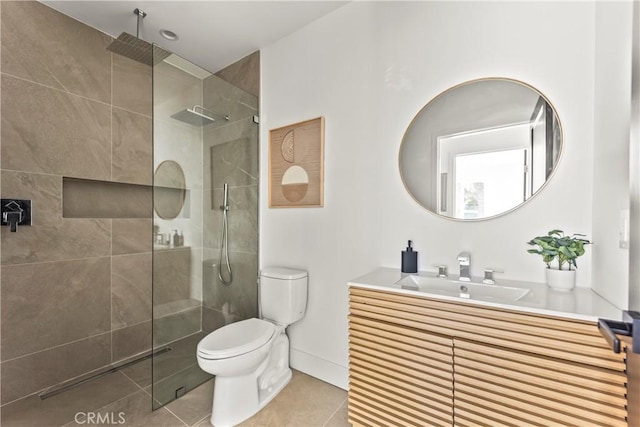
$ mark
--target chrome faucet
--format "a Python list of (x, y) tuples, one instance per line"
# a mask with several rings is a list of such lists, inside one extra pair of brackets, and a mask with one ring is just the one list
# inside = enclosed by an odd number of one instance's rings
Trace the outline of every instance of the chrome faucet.
[(434, 266), (438, 268), (438, 272), (437, 277), (440, 278), (446, 279), (448, 278), (447, 267), (446, 265), (435, 265), (437, 266)]
[(459, 281), (471, 281), (470, 274), (470, 256), (469, 252), (462, 252), (458, 255), (457, 259), (459, 263), (460, 270)]

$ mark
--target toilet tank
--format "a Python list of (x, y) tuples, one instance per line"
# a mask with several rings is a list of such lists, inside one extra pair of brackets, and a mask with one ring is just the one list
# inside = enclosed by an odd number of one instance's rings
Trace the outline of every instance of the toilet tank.
[(308, 275), (306, 271), (297, 270), (283, 267), (266, 267), (262, 269), (260, 277), (260, 305), (262, 313), (262, 318), (273, 321), (279, 324), (289, 325), (301, 319), (305, 315), (307, 300), (307, 291)]

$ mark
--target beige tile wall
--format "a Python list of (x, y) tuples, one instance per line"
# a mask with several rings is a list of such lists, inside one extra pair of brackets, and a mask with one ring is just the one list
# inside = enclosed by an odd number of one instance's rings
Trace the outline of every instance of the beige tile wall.
[[(150, 196), (141, 202), (136, 192), (128, 200), (125, 192), (115, 190), (123, 205), (136, 205), (138, 219), (132, 219), (128, 213), (86, 215), (82, 218), (63, 217), (63, 177), (149, 185), (152, 178), (152, 78), (151, 68), (106, 51), (112, 38), (34, 1), (1, 1), (0, 6), (1, 25), (0, 30), (0, 179), (2, 196), (33, 200), (33, 226), (19, 228), (18, 233), (9, 233), (5, 226), (0, 232), (0, 348), (1, 402), (6, 403), (148, 349), (151, 343), (151, 253), (152, 227)], [(116, 209), (99, 197), (91, 199), (91, 207), (100, 212)], [(82, 197), (88, 201), (90, 193), (113, 190), (113, 185), (106, 184), (104, 189), (90, 188)]]
[[(258, 98), (215, 75), (203, 80), (203, 100), (205, 107), (215, 111), (223, 111), (229, 114), (231, 121), (220, 126), (205, 128), (203, 150), (205, 199), (203, 205), (204, 224), (214, 224), (214, 227), (205, 229), (203, 243), (205, 254), (203, 265), (203, 329), (208, 332), (230, 322), (257, 316), (258, 234), (258, 126), (253, 120), (253, 116), (258, 114)], [(222, 217), (223, 187), (225, 181), (229, 186), (228, 238), (230, 261), (234, 276), (232, 286), (227, 286), (221, 283), (218, 277)], [(219, 73), (235, 83), (259, 80), (259, 61), (244, 59), (239, 65), (235, 64)], [(252, 58), (260, 57), (255, 53)]]
[(225, 68), (217, 72), (215, 75), (232, 84), (257, 97), (260, 95), (260, 51), (256, 51)]

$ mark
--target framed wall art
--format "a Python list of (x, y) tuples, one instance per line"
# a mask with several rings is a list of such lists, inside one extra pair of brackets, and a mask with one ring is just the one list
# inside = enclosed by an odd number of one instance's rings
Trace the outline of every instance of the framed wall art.
[(269, 137), (269, 206), (273, 208), (286, 207), (323, 207), (324, 167), (324, 117), (317, 118), (270, 130)]

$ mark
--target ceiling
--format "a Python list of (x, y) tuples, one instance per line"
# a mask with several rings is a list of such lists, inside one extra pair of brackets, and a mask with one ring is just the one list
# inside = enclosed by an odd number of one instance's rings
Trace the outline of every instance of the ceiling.
[[(41, 2), (114, 37), (125, 31), (136, 36), (136, 17), (132, 10), (139, 8), (148, 14), (141, 23), (140, 38), (159, 45), (214, 73), (249, 54), (266, 46), (342, 6), (349, 2), (326, 0), (279, 1), (246, 1), (242, 0), (214, 1), (85, 1), (81, 0), (69, 1), (50, 0)], [(171, 30), (179, 36), (178, 41), (168, 41), (158, 34), (161, 29)]]

